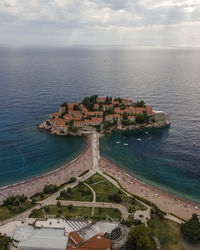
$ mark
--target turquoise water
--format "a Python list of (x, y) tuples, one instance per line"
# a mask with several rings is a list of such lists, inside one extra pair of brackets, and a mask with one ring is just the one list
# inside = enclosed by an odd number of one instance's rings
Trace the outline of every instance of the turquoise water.
[[(61, 49), (52, 48), (12, 49), (0, 48), (0, 187), (13, 183), (47, 172), (71, 160), (84, 150), (86, 143), (84, 138), (63, 137), (51, 136), (46, 133), (41, 133), (37, 130), (36, 125), (47, 119), (49, 114), (56, 111), (61, 103), (79, 101), (87, 95), (96, 93), (102, 96), (108, 95), (129, 98), (136, 100), (144, 99), (153, 109), (168, 111), (172, 117), (172, 123), (170, 129), (154, 130), (148, 133), (136, 134), (136, 132), (125, 132), (126, 139), (123, 139), (123, 133), (110, 135), (101, 140), (101, 153), (131, 173), (137, 175), (146, 181), (159, 187), (188, 198), (200, 201), (200, 111), (200, 49), (146, 49), (129, 47), (129, 49), (94, 48), (90, 49), (71, 48)], [(114, 143), (119, 140), (128, 142), (128, 147)], [(137, 141), (138, 136), (143, 141)], [(192, 146), (194, 141), (197, 146)], [(148, 139), (150, 133), (152, 138)]]

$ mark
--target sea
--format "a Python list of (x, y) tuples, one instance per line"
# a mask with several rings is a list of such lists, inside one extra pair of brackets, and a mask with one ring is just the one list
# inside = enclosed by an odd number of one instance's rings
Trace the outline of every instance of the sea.
[(107, 47), (35, 48), (5, 48), (0, 48), (0, 187), (19, 182), (51, 171), (67, 163), (79, 155), (86, 147), (86, 139), (81, 137), (60, 136), (53, 136), (37, 130), (37, 125), (49, 117), (49, 114), (58, 110), (61, 103), (66, 102), (80, 101), (86, 96), (94, 94), (101, 96), (109, 95), (115, 97), (120, 96), (126, 98), (131, 98), (135, 101), (143, 100), (155, 110), (165, 111), (171, 113), (171, 126), (167, 128), (136, 131), (118, 132), (103, 137), (100, 141), (101, 155), (112, 161), (131, 175), (136, 176), (145, 182), (164, 190), (194, 201), (200, 202), (200, 68), (200, 48), (177, 48), (173, 47), (163, 48), (137, 47)]

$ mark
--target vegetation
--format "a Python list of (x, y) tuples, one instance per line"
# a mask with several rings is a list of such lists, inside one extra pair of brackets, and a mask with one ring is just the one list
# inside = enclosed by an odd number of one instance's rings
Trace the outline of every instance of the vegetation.
[(96, 193), (96, 201), (99, 202), (115, 202), (117, 203), (122, 202), (126, 202), (128, 201), (128, 197), (121, 191), (111, 183), (105, 178), (99, 174), (95, 174), (88, 179), (85, 182), (91, 186)]
[(147, 115), (145, 111), (143, 114), (135, 114), (135, 119), (136, 123), (140, 124), (147, 123), (148, 123), (149, 119), (148, 115)]
[(145, 103), (142, 99), (141, 101), (137, 101), (135, 105), (135, 107), (145, 107)]
[(181, 225), (179, 225), (179, 224), (166, 219), (162, 219), (162, 220), (156, 215), (152, 215), (152, 217), (150, 221), (149, 220), (148, 225), (151, 229), (156, 237), (158, 238), (162, 248), (162, 250), (183, 250), (184, 248), (182, 247), (181, 240), (182, 236), (180, 230)]
[(94, 219), (102, 219), (100, 220), (106, 219), (106, 217), (107, 215), (112, 218), (114, 219), (118, 219), (118, 221), (121, 217), (121, 213), (118, 209), (112, 208), (95, 208), (94, 213)]
[(66, 190), (62, 190), (60, 193), (60, 197), (56, 198), (60, 200), (65, 200), (82, 201), (92, 201), (93, 199), (93, 195), (90, 189), (85, 185), (81, 182), (77, 185), (77, 186), (71, 189), (72, 188), (68, 188), (66, 192)]
[(31, 202), (28, 201), (26, 196), (24, 195), (18, 195), (16, 196), (12, 196), (7, 198), (3, 201), (3, 205), (2, 208), (4, 207), (8, 209), (11, 213), (15, 214), (20, 213), (28, 209), (32, 206)]
[[(66, 206), (62, 206), (50, 205), (49, 204), (48, 209), (45, 209), (45, 214), (46, 212), (47, 216), (49, 215), (53, 215), (58, 218), (63, 217), (67, 218), (66, 219), (78, 217), (86, 218), (90, 218), (91, 217), (91, 213), (92, 209), (91, 207), (79, 207), (71, 205)], [(43, 213), (42, 208), (41, 208), (37, 210), (38, 215), (42, 217), (38, 217), (40, 218), (44, 218), (44, 214)], [(29, 216), (32, 217), (34, 216)]]
[(68, 113), (68, 105), (65, 101), (65, 103), (61, 104), (61, 107), (65, 107), (66, 109), (65, 113)]
[(182, 224), (181, 229), (182, 234), (183, 232), (183, 237), (188, 240), (191, 241), (196, 241), (200, 239), (200, 223), (197, 215), (195, 214), (193, 214), (191, 218), (186, 223)]
[(114, 124), (115, 126), (117, 122), (114, 120), (113, 122), (105, 121), (104, 120), (103, 129), (105, 129), (106, 130), (114, 126)]
[(121, 124), (124, 126), (126, 126), (135, 125), (136, 123), (129, 120), (121, 120)]
[(8, 246), (11, 241), (11, 238), (7, 236), (0, 235), (0, 250), (8, 250), (9, 249)]
[(52, 194), (58, 191), (58, 186), (53, 184), (48, 184), (50, 185), (45, 185), (43, 189), (43, 193), (46, 194)]
[(90, 111), (93, 111), (93, 106), (96, 102), (97, 104), (97, 101), (98, 95), (93, 95), (90, 97), (86, 97), (82, 100), (82, 104)]
[(42, 208), (40, 209), (34, 209), (32, 210), (30, 215), (28, 216), (31, 218), (44, 218), (44, 213)]
[(152, 232), (150, 228), (145, 226), (146, 225), (142, 224), (137, 226), (136, 226), (130, 230), (128, 239), (126, 245), (126, 249), (129, 250), (135, 249), (136, 250), (154, 250), (155, 248), (155, 244), (152, 238)]

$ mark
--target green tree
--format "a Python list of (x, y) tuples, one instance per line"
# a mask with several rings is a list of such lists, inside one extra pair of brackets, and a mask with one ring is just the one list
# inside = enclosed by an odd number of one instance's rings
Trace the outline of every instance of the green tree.
[(191, 218), (186, 223), (182, 224), (181, 229), (182, 234), (183, 232), (183, 237), (188, 240), (195, 241), (200, 239), (200, 223), (197, 215), (195, 214), (193, 214)]
[(136, 101), (138, 102), (134, 105), (137, 107), (145, 107), (145, 103), (142, 99), (141, 101)]
[(127, 112), (124, 112), (122, 116), (123, 118), (123, 120), (128, 120), (128, 116)]
[(61, 202), (59, 201), (58, 200), (56, 205), (59, 207), (61, 207)]
[(0, 235), (0, 250), (5, 250), (9, 249), (8, 246), (11, 241), (10, 237), (6, 236)]
[(65, 103), (61, 104), (61, 107), (65, 107), (66, 109), (65, 113), (68, 113), (68, 105), (65, 101)]
[(145, 226), (146, 225), (142, 224), (137, 226), (130, 230), (128, 239), (126, 245), (126, 249), (130, 250), (134, 249), (135, 250), (152, 250), (154, 249), (154, 245), (151, 236), (152, 238), (152, 232), (150, 228)]

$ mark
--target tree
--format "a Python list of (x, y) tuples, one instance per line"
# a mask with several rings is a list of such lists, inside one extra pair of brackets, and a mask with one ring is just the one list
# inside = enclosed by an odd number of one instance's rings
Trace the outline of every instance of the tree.
[(55, 192), (59, 190), (58, 189), (57, 185), (51, 184), (47, 185), (45, 185), (43, 189), (43, 193), (50, 194)]
[(146, 225), (142, 224), (137, 226), (130, 230), (128, 239), (126, 245), (126, 249), (131, 250), (133, 249), (138, 250), (152, 250), (154, 249), (154, 245), (151, 239), (152, 235), (152, 232), (150, 228), (145, 226)]
[(59, 201), (58, 200), (56, 205), (59, 207), (61, 207), (61, 202)]
[(141, 101), (136, 101), (138, 102), (134, 105), (137, 107), (145, 107), (145, 103), (142, 99)]
[(115, 193), (116, 194), (110, 194), (108, 197), (109, 200), (115, 202), (120, 203), (121, 201), (121, 196)]
[(183, 232), (183, 236), (185, 239), (195, 241), (200, 239), (200, 223), (197, 215), (195, 214), (193, 214), (190, 220), (189, 219), (186, 223), (182, 224), (181, 229), (182, 234)]
[(78, 111), (80, 111), (81, 110), (79, 106), (80, 105), (76, 105), (76, 103), (73, 107), (73, 110)]
[(105, 104), (108, 105), (112, 103), (112, 97), (108, 97), (107, 95), (106, 99)]
[(6, 236), (0, 235), (0, 250), (7, 250), (8, 248), (8, 246), (11, 241), (10, 237)]
[(123, 120), (128, 120), (128, 116), (127, 112), (124, 112), (122, 116), (123, 118)]
[(66, 111), (64, 112), (68, 113), (68, 105), (65, 101), (65, 103), (61, 104), (61, 107), (65, 107), (66, 109)]

